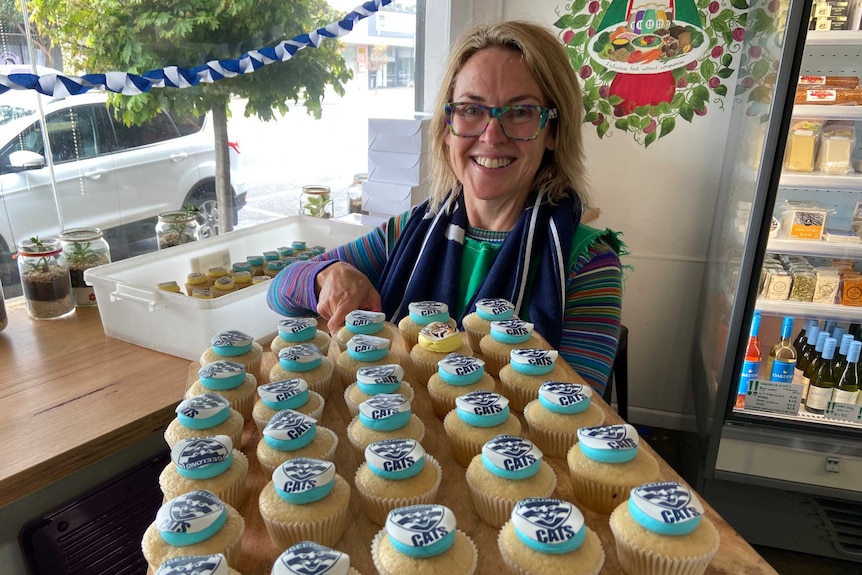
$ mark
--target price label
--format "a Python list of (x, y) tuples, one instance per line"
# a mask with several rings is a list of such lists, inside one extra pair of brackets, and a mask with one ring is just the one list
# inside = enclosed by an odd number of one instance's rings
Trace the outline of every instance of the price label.
[(801, 402), (803, 385), (799, 384), (792, 384), (768, 381), (751, 380), (744, 402), (744, 409), (749, 410), (792, 415), (798, 414)]
[(862, 423), (862, 405), (843, 403), (828, 402), (824, 414), (825, 418), (845, 421), (855, 423)]

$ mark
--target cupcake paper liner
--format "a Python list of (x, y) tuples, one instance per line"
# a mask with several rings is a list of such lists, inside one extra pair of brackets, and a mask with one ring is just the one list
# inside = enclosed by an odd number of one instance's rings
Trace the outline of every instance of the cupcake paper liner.
[(509, 363), (509, 355), (501, 356), (496, 354), (488, 353), (480, 349), (483, 358), (485, 362), (485, 368), (486, 372), (499, 381), (499, 373), (500, 369)]
[(277, 549), (284, 550), (302, 541), (313, 541), (325, 546), (334, 547), (342, 537), (346, 529), (349, 506), (344, 506), (333, 514), (315, 521), (296, 523), (277, 521), (261, 515), (270, 539)]
[(501, 392), (505, 396), (509, 399), (509, 406), (511, 410), (519, 413), (523, 413), (524, 409), (529, 402), (538, 399), (538, 388), (532, 389), (499, 379)]
[[(534, 404), (531, 408), (528, 403), (524, 411), (524, 418), (528, 427), (531, 440), (540, 448), (545, 455), (565, 459), (571, 447), (578, 443), (577, 432), (577, 425), (573, 425), (569, 430), (561, 430), (545, 428), (541, 424), (541, 417), (536, 415), (535, 410), (541, 414), (541, 410), (537, 410)], [(603, 410), (599, 409), (600, 421), (590, 424), (597, 426), (604, 425), (605, 418)], [(593, 410), (590, 406), (587, 410)]]
[[(497, 496), (484, 490), (483, 485), (471, 485), (468, 480), (468, 485), (474, 509), (479, 518), (496, 529), (502, 527), (511, 517), (512, 512), (519, 499), (509, 499)], [(546, 498), (552, 496), (557, 484), (557, 479), (554, 473), (550, 487), (543, 493), (537, 492), (524, 497)]]
[[(335, 438), (329, 450), (324, 455), (315, 458), (332, 461), (337, 447), (339, 438), (335, 432), (327, 428), (318, 425), (317, 429), (317, 433), (325, 433)], [(265, 473), (265, 477), (270, 478), (277, 467), (282, 463), (296, 457), (309, 457), (306, 455), (292, 455), (291, 452), (284, 452), (285, 458), (275, 465), (263, 462), (258, 458), (261, 467)], [(261, 437), (260, 441), (264, 441)]]
[(325, 399), (329, 397), (332, 384), (332, 378), (334, 370), (332, 367), (334, 363), (328, 358), (324, 357), (322, 365), (326, 365), (330, 366), (329, 372), (321, 377), (312, 378), (302, 372), (288, 372), (281, 368), (280, 364), (276, 363), (271, 369), (269, 374), (270, 378), (269, 381), (276, 381), (299, 377), (303, 379), (307, 382), (309, 390), (316, 392)]
[(426, 455), (426, 465), (433, 465), (437, 471), (437, 479), (433, 487), (424, 493), (417, 494), (411, 497), (399, 498), (390, 498), (378, 497), (364, 492), (357, 487), (360, 498), (360, 504), (367, 517), (373, 522), (379, 525), (384, 525), (388, 514), (391, 510), (400, 507), (422, 504), (429, 504), (435, 501), (442, 479), (442, 470), (439, 463), (431, 456)]
[[(412, 354), (410, 355), (414, 369), (414, 376), (417, 383), (426, 386), (429, 378), (436, 373), (438, 369), (437, 360), (432, 363), (419, 359)], [(444, 354), (441, 359), (446, 356)]]
[[(505, 523), (498, 534), (497, 542), (500, 555), (509, 572), (514, 575), (532, 575), (535, 571), (528, 570), (513, 561), (512, 557), (507, 553), (507, 549), (502, 543), (503, 537), (503, 533), (508, 527), (508, 523)], [(604, 549), (600, 549), (602, 558), (597, 568), (589, 573), (583, 571), (583, 575), (600, 575), (605, 562), (605, 554)]]
[(484, 355), (481, 351), (480, 346), (480, 342), (482, 338), (486, 333), (481, 332), (472, 330), (466, 326), (464, 326), (464, 332), (466, 335), (469, 345), (473, 349), (476, 356), (484, 359)]
[[(320, 422), (320, 420), (325, 404), (324, 398), (317, 392), (309, 390), (309, 394), (312, 394), (318, 398), (319, 404), (317, 408), (306, 414)], [(251, 413), (259, 433), (262, 435), (264, 428), (274, 414), (277, 413), (277, 410), (273, 411), (271, 416), (266, 418), (259, 417), (257, 413), (253, 410)]]
[(450, 411), (457, 408), (455, 398), (451, 398), (437, 394), (430, 388), (428, 388), (428, 394), (431, 400), (433, 411), (436, 417), (442, 421)]
[[(239, 510), (245, 502), (247, 495), (246, 482), (248, 474), (248, 464), (246, 460), (246, 472), (235, 482), (217, 491), (213, 490), (211, 486), (202, 483), (201, 489), (206, 489), (211, 491), (217, 495), (220, 500)], [(165, 490), (165, 486), (160, 484), (164, 496), (165, 502), (184, 494), (187, 491), (179, 491)], [(237, 450), (234, 454), (235, 457), (240, 457), (247, 459), (242, 452)]]
[(570, 472), (573, 492), (577, 502), (594, 511), (605, 514), (609, 514), (622, 502), (628, 499), (631, 490), (644, 482), (640, 482), (629, 485), (606, 485), (587, 480), (576, 473)]
[(459, 437), (447, 434), (451, 450), (454, 458), (461, 466), (466, 468), (469, 464), (473, 457), (480, 453), (484, 444), (474, 443)]
[[(356, 384), (355, 382), (346, 388), (343, 395), (351, 417), (356, 417), (359, 413), (359, 406), (351, 401), (348, 396), (349, 392), (353, 389)], [(415, 394), (412, 387), (406, 382), (403, 381), (397, 392), (405, 396), (412, 403), (415, 397)]]
[[(378, 552), (381, 541), (387, 536), (385, 529), (381, 529), (375, 536), (372, 542), (371, 549), (372, 560), (377, 571), (378, 575), (405, 575), (405, 573), (397, 573), (388, 571), (384, 569), (378, 558)], [(472, 549), (472, 564), (463, 571), (463, 575), (474, 575), (476, 572), (478, 561), (478, 551), (474, 542), (470, 539), (468, 535), (459, 529), (456, 529), (456, 533), (461, 535), (466, 538)], [(444, 575), (462, 575), (462, 572), (450, 573)]]

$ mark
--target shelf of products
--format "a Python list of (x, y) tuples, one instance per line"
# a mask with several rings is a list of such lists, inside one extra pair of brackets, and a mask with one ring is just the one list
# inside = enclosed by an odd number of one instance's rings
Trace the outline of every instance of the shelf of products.
[(828, 304), (782, 300), (771, 300), (760, 298), (756, 301), (755, 308), (764, 314), (779, 315), (790, 315), (802, 319), (824, 319), (840, 321), (862, 321), (862, 307)]

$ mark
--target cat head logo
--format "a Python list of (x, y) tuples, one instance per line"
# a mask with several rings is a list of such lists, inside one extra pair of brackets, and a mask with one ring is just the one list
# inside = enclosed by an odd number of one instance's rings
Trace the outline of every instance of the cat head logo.
[(691, 506), (692, 497), (690, 491), (679, 484), (675, 482), (660, 482), (643, 485), (635, 489), (635, 495), (649, 502), (661, 507), (669, 509), (682, 509)]
[(534, 446), (529, 440), (519, 437), (508, 435), (500, 435), (487, 442), (486, 447), (494, 452), (499, 454), (507, 458), (516, 459), (521, 458), (533, 450)]
[(279, 561), (289, 569), (289, 573), (295, 573), (299, 575), (317, 575), (329, 573), (331, 568), (340, 562), (346, 563), (346, 555), (340, 552), (311, 541), (307, 541), (295, 545), (282, 554)]
[(480, 407), (487, 407), (495, 404), (500, 400), (501, 396), (494, 392), (482, 390), (471, 392), (460, 397), (464, 401), (473, 406)]
[(397, 508), (391, 511), (387, 519), (387, 521), (395, 524), (404, 529), (419, 533), (429, 532), (443, 521), (445, 514), (445, 508), (440, 505), (419, 505)]
[(381, 458), (393, 461), (399, 461), (415, 449), (417, 445), (417, 441), (410, 439), (394, 439), (375, 442), (369, 445), (368, 449)]
[(324, 475), (335, 465), (331, 462), (309, 458), (295, 458), (281, 465), (281, 469), (288, 480), (298, 482), (305, 482)]
[(316, 423), (315, 419), (302, 413), (289, 409), (285, 409), (276, 413), (270, 420), (266, 426), (266, 430), (270, 431), (291, 429), (308, 425), (310, 423)]
[(367, 406), (371, 407), (376, 410), (392, 410), (396, 411), (408, 401), (402, 394), (379, 394), (372, 397), (365, 402)]
[(514, 513), (533, 525), (541, 529), (552, 530), (558, 528), (566, 522), (572, 514), (573, 510), (572, 506), (561, 500), (545, 498), (527, 498), (518, 502), (514, 510)]
[(581, 430), (582, 434), (590, 438), (612, 441), (617, 441), (626, 438), (627, 434), (627, 430), (625, 425), (613, 425), (609, 426), (603, 426), (587, 428)]

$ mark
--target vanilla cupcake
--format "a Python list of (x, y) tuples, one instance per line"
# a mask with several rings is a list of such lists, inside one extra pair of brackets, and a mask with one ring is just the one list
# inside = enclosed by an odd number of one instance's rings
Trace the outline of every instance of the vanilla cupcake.
[(610, 517), (610, 526), (616, 543), (617, 555), (620, 565), (625, 572), (647, 575), (699, 575), (705, 572), (720, 543), (718, 531), (710, 520), (704, 516), (704, 507), (692, 491), (685, 486), (675, 482), (658, 482), (639, 486), (631, 490), (629, 500), (618, 505)]
[(334, 456), (338, 441), (337, 435), (330, 429), (317, 425), (317, 421), (313, 418), (291, 409), (285, 409), (276, 413), (265, 426), (256, 449), (257, 459), (267, 475), (271, 475), (276, 468), (286, 461), (300, 457), (329, 460)]
[(213, 363), (203, 365), (198, 371), (198, 379), (187, 390), (185, 396), (187, 398), (209, 392), (217, 393), (229, 401), (232, 408), (236, 410), (247, 420), (251, 417), (252, 409), (256, 397), (257, 381), (254, 375), (247, 373), (244, 365), (233, 361), (221, 360)]
[(455, 328), (458, 324), (450, 316), (448, 304), (437, 301), (421, 301), (408, 304), (408, 315), (404, 316), (397, 324), (404, 341), (405, 349), (410, 351), (418, 342), (419, 331), (432, 322), (441, 322)]
[(286, 347), (308, 343), (316, 345), (320, 349), (322, 356), (327, 356), (331, 339), (329, 334), (324, 331), (318, 329), (318, 320), (313, 317), (294, 317), (280, 320), (277, 325), (277, 334), (270, 344), (270, 350), (277, 355), (280, 350)]
[(546, 455), (565, 459), (569, 450), (577, 441), (577, 429), (584, 427), (602, 426), (605, 419), (604, 411), (591, 401), (592, 389), (587, 385), (555, 381), (546, 381), (539, 386), (538, 399), (529, 402), (524, 410), (524, 416), (532, 439)]
[(141, 544), (143, 555), (149, 566), (154, 572), (169, 559), (191, 555), (200, 555), (223, 554), (230, 565), (236, 567), (240, 562), (242, 536), (245, 530), (245, 523), (239, 512), (233, 507), (224, 503), (214, 494), (205, 490), (196, 490), (179, 496), (164, 503), (157, 512), (155, 519), (145, 531)]
[(242, 452), (234, 449), (230, 437), (223, 435), (186, 439), (177, 442), (171, 450), (171, 461), (160, 474), (159, 479), (160, 488), (166, 499), (172, 499), (190, 491), (205, 490), (212, 492), (225, 503), (237, 509), (241, 508), (246, 498), (246, 480), (248, 473), (248, 460)]
[(457, 353), (461, 355), (473, 356), (471, 349), (464, 339), (464, 334), (456, 328), (441, 322), (432, 322), (421, 329), (418, 335), (418, 343), (411, 348), (410, 355), (414, 368), (417, 382), (426, 385), (431, 376), (438, 371), (438, 362), (451, 353)]
[(259, 397), (253, 408), (252, 415), (259, 432), (262, 433), (266, 425), (277, 412), (286, 409), (291, 409), (309, 416), (316, 420), (320, 419), (326, 402), (321, 395), (309, 390), (307, 382), (299, 377), (285, 380), (276, 381), (257, 387), (257, 393)]
[(272, 479), (263, 488), (259, 497), (259, 510), (271, 541), (277, 549), (286, 549), (295, 544), (307, 540), (328, 546), (336, 545), (346, 530), (350, 496), (350, 486), (336, 471), (335, 464), (329, 461), (310, 458), (299, 458), (288, 461), (277, 467), (271, 475)]
[(411, 402), (401, 394), (378, 394), (360, 404), (358, 415), (351, 420), (347, 427), (347, 437), (360, 455), (364, 455), (366, 449), (371, 443), (389, 439), (406, 438), (413, 439), (420, 443), (424, 439), (425, 427), (422, 421), (411, 411)]
[(240, 573), (228, 565), (227, 560), (223, 554), (217, 553), (218, 554), (204, 555), (182, 556), (169, 559), (160, 565), (154, 575), (240, 575)]
[(338, 355), (335, 362), (337, 371), (345, 388), (356, 381), (356, 375), (359, 368), (390, 364), (399, 364), (400, 360), (397, 354), (391, 350), (391, 340), (384, 338), (370, 335), (358, 334), (348, 340), (346, 349)]
[(447, 506), (432, 504), (421, 504), (393, 509), (387, 517), (384, 528), (379, 531), (372, 542), (371, 551), (372, 560), (379, 575), (471, 575), (476, 572), (478, 560), (477, 547), (466, 534), (457, 528), (457, 523), (454, 513)]
[(510, 399), (510, 407), (517, 412), (522, 412), (528, 403), (538, 398), (538, 392), (541, 385), (546, 381), (552, 380), (563, 381), (568, 375), (565, 369), (557, 363), (559, 352), (550, 349), (527, 348), (510, 350), (510, 363), (502, 367), (499, 372), (502, 393)]
[(329, 358), (324, 356), (321, 351), (316, 345), (306, 343), (283, 348), (278, 353), (278, 361), (269, 371), (269, 381), (276, 381), (299, 378), (305, 380), (310, 390), (314, 391), (324, 398), (328, 398), (331, 390), (332, 378), (334, 368), (333, 363)]
[(391, 342), (394, 336), (392, 326), (386, 320), (385, 314), (381, 312), (375, 312), (364, 310), (355, 310), (348, 313), (345, 318), (345, 325), (338, 330), (334, 337), (340, 352), (345, 350), (348, 342), (354, 335), (369, 335), (387, 339)]
[(510, 362), (510, 352), (514, 349), (541, 348), (548, 349), (548, 345), (535, 333), (533, 324), (516, 318), (506, 320), (492, 321), (490, 325), (490, 333), (480, 339), (480, 351), (486, 362), (486, 368), (493, 377), (497, 378), (501, 369)]
[(508, 435), (498, 435), (483, 445), (481, 454), (475, 456), (467, 468), (465, 477), (468, 485), (474, 509), (481, 520), (498, 529), (508, 520), (516, 503), (522, 499), (530, 497), (550, 497), (557, 485), (557, 477), (550, 465), (542, 459), (543, 453), (529, 439)]
[(441, 420), (452, 410), (456, 408), (455, 399), (459, 396), (476, 390), (495, 391), (496, 383), (492, 377), (485, 372), (484, 360), (471, 356), (451, 353), (438, 362), (437, 372), (428, 379), (427, 386), (428, 392), (435, 415)]
[(197, 272), (193, 272), (188, 274), (184, 285), (187, 295), (192, 296), (194, 290), (198, 289), (200, 290), (212, 288), (213, 281), (205, 274)]
[(469, 344), (474, 351), (480, 351), (480, 342), (482, 338), (490, 333), (490, 325), (492, 321), (500, 321), (515, 318), (514, 305), (506, 299), (496, 298), (483, 298), (476, 301), (475, 311), (465, 316), (462, 320), (462, 324), (467, 335)]
[(250, 336), (238, 330), (229, 330), (218, 333), (211, 338), (211, 346), (204, 351), (199, 360), (200, 365), (210, 364), (220, 360), (227, 360), (242, 364), (248, 373), (253, 374), (258, 382), (263, 382), (263, 375), (261, 371), (261, 362), (263, 347)]
[(290, 547), (278, 556), (269, 575), (360, 575), (358, 571), (351, 566), (350, 555), (312, 541), (303, 541)]
[(239, 412), (230, 407), (228, 400), (216, 393), (203, 393), (183, 400), (175, 409), (176, 416), (167, 427), (164, 435), (167, 445), (172, 448), (179, 440), (205, 436), (228, 435), (235, 446), (241, 446), (244, 418)]
[(344, 398), (351, 416), (356, 417), (359, 412), (359, 405), (374, 396), (383, 393), (398, 393), (404, 396), (412, 403), (415, 394), (409, 383), (403, 381), (404, 375), (404, 369), (398, 364), (385, 364), (377, 366), (362, 367), (357, 370), (355, 382), (348, 386), (344, 393)]
[(384, 524), (388, 513), (395, 508), (424, 503), (432, 503), (436, 497), (441, 482), (442, 472), (439, 463), (427, 453), (417, 440), (400, 438), (375, 442), (369, 445), (365, 451), (365, 461), (357, 470), (354, 483), (359, 493), (362, 508), (371, 521), (380, 525)]
[(443, 421), (444, 430), (447, 436), (454, 459), (466, 468), (475, 456), (481, 453), (483, 447), (488, 441), (501, 434), (518, 436), (522, 433), (520, 421), (510, 412), (508, 399), (497, 393), (486, 391), (474, 391), (456, 398), (456, 408), (448, 413)]
[(583, 514), (570, 502), (558, 499), (544, 498), (527, 498), (518, 502), (512, 511), (511, 518), (502, 528), (498, 537), (498, 547), (501, 557), (511, 573), (518, 575), (599, 575), (604, 564), (605, 554), (599, 537), (593, 530), (586, 526)]
[(608, 514), (627, 497), (631, 489), (641, 484), (656, 481), (659, 477), (659, 465), (655, 458), (644, 450), (639, 448), (640, 437), (634, 427), (628, 424), (581, 428), (578, 432), (578, 443), (571, 447), (567, 455), (567, 461), (572, 481), (574, 495), (581, 504), (597, 512)]

